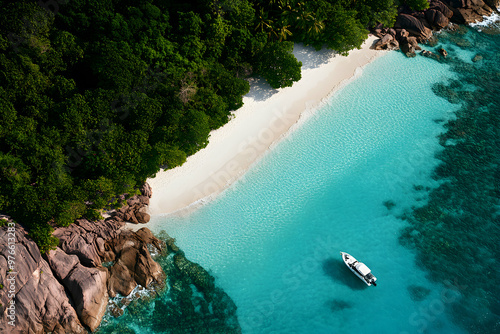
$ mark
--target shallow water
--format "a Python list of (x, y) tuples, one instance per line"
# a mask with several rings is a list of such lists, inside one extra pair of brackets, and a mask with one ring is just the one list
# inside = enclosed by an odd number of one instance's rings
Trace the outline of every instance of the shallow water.
[[(167, 230), (189, 259), (200, 264), (216, 277), (216, 284), (225, 290), (237, 305), (239, 322), (244, 333), (466, 333), (450, 313), (471, 289), (449, 276), (434, 275), (422, 259), (422, 248), (408, 245), (407, 240), (419, 240), (422, 231), (413, 219), (404, 219), (434, 200), (433, 191), (445, 182), (434, 173), (440, 162), (437, 158), (445, 154), (438, 137), (446, 131), (442, 124), (454, 119), (460, 104), (453, 104), (435, 94), (437, 83), (446, 84), (459, 77), (455, 63), (446, 64), (422, 57), (407, 59), (400, 53), (392, 52), (378, 59), (364, 68), (360, 77), (342, 89), (270, 152), (243, 177), (215, 200), (186, 216), (156, 216), (152, 218), (152, 231)], [(368, 287), (351, 273), (341, 261), (339, 251), (346, 251), (367, 264), (378, 279), (378, 287)], [(133, 323), (135, 318), (126, 312), (124, 316), (109, 322), (108, 327), (118, 322), (138, 333), (154, 333), (151, 329)], [(473, 52), (448, 45), (456, 58), (469, 61)], [(468, 263), (459, 263), (456, 268), (464, 271), (466, 276)], [(473, 319), (481, 314), (462, 314)], [(405, 233), (412, 238), (400, 239)]]

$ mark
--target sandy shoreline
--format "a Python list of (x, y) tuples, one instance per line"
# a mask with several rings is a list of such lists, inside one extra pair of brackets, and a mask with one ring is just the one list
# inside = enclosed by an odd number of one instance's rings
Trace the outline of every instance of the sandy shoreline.
[(295, 47), (294, 53), (299, 60), (303, 62), (302, 79), (289, 88), (273, 90), (265, 83), (258, 81), (251, 82), (251, 91), (244, 98), (244, 106), (234, 113), (235, 117), (226, 125), (212, 132), (206, 148), (189, 157), (182, 166), (157, 173), (156, 177), (148, 180), (153, 190), (153, 195), (150, 202), (149, 209), (152, 215), (172, 213), (188, 207), (206, 202), (222, 191), (235, 181), (275, 143), (299, 120), (302, 113), (316, 107), (347, 80), (356, 75), (356, 70), (372, 61), (384, 52), (369, 49), (376, 37), (370, 36), (360, 50), (353, 50), (348, 57), (336, 56), (330, 51), (325, 50), (317, 52), (299, 45)]

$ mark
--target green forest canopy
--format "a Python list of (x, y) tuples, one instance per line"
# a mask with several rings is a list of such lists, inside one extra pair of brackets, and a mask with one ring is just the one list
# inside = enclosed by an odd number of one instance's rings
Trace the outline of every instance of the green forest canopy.
[(225, 124), (232, 111), (242, 106), (242, 98), (249, 90), (248, 75), (261, 75), (275, 88), (290, 86), (301, 77), (301, 64), (292, 54), (293, 42), (302, 42), (318, 49), (325, 46), (344, 54), (360, 46), (367, 36), (366, 28), (380, 22), (391, 26), (397, 13), (394, 0), (316, 0), (310, 1), (288, 0), (192, 0), (188, 1), (150, 0), (73, 0), (63, 1), (1, 1), (0, 47), (0, 212), (8, 214), (28, 228), (43, 253), (57, 244), (50, 223), (65, 227), (79, 217), (98, 218), (100, 210), (110, 205), (121, 205), (115, 199), (117, 194), (128, 193), (163, 168), (171, 168), (182, 164), (186, 158), (207, 145), (209, 132)]

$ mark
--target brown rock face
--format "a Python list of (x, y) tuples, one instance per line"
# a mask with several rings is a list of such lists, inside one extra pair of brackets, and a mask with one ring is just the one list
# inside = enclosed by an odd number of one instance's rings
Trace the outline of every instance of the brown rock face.
[(408, 31), (407, 31), (404, 29), (397, 29), (396, 32), (396, 39), (399, 41), (404, 38), (408, 37), (409, 35)]
[(426, 19), (429, 23), (434, 29), (439, 30), (445, 27), (449, 24), (449, 20), (444, 14), (437, 10), (433, 9), (430, 9), (425, 12), (425, 15)]
[(379, 40), (374, 44), (373, 48), (376, 50), (394, 50), (399, 48), (399, 44), (397, 40), (390, 34), (386, 34)]
[[(35, 243), (28, 238), (24, 230), (20, 225), (16, 224), (15, 229), (15, 238), (16, 246), (14, 255), (9, 254), (8, 241), (9, 231), (7, 226), (0, 228), (0, 282), (4, 288), (0, 290), (0, 333), (44, 333), (48, 332), (61, 333), (85, 333), (76, 313), (71, 305), (63, 287), (53, 275), (48, 263), (43, 259)], [(8, 271), (8, 261), (10, 255), (15, 257), (15, 266), (14, 271), (18, 275), (11, 275)], [(15, 298), (9, 297), (11, 284), (14, 291)], [(15, 318), (9, 317), (10, 312), (9, 307), (15, 311)], [(8, 323), (14, 319), (15, 328)]]
[(152, 196), (152, 190), (151, 186), (147, 183), (143, 183), (145, 184), (140, 188), (141, 194), (149, 198), (153, 197)]
[[(154, 245), (159, 252), (166, 247), (148, 229), (144, 228), (136, 232), (120, 229), (125, 225), (119, 218), (113, 217), (105, 220), (91, 222), (85, 219), (80, 219), (68, 227), (56, 227), (53, 235), (59, 238), (59, 247), (46, 254), (46, 262), (42, 257), (37, 246), (28, 236), (20, 225), (10, 231), (8, 226), (0, 227), (0, 316), (0, 333), (86, 333), (85, 326), (93, 332), (97, 329), (105, 312), (108, 301), (108, 286), (113, 296), (117, 293), (128, 295), (138, 283), (146, 287), (154, 281), (164, 283), (164, 274), (160, 266), (152, 259), (148, 245)], [(144, 223), (149, 221), (149, 215), (143, 211), (149, 203), (151, 188), (147, 184), (141, 188), (142, 195), (135, 196), (128, 200), (127, 206), (118, 211), (121, 216), (129, 215), (139, 222)], [(9, 279), (11, 275), (8, 271), (9, 248), (11, 238), (15, 243), (16, 276), (11, 295)], [(10, 303), (15, 304), (15, 328), (9, 325), (9, 308)], [(104, 262), (108, 262), (117, 260), (110, 271), (100, 265)]]
[(132, 197), (127, 200), (127, 204), (119, 210), (114, 213), (113, 218), (119, 221), (129, 222), (136, 224), (144, 224), (150, 221), (150, 215), (144, 212), (146, 208), (149, 203), (149, 197), (152, 193), (150, 186), (146, 183), (141, 189), (142, 193), (148, 195), (136, 195)]
[(453, 15), (453, 12), (447, 5), (440, 1), (434, 0), (432, 1), (431, 1), (429, 9), (432, 9), (440, 11), (443, 14), (449, 19), (451, 19)]
[(80, 262), (76, 255), (69, 255), (64, 252), (59, 248), (55, 250), (51, 250), (47, 255), (48, 261), (54, 275), (60, 280), (64, 280), (68, 275)]
[(130, 294), (137, 284), (147, 287), (152, 281), (162, 282), (164, 277), (163, 269), (153, 260), (147, 248), (148, 243), (154, 245), (159, 252), (166, 247), (156, 238), (152, 234), (150, 230), (143, 227), (140, 231), (134, 232), (126, 230), (121, 233), (119, 237), (110, 243), (110, 248), (116, 253), (116, 262), (111, 268), (111, 273), (108, 284), (108, 291), (110, 296), (114, 297), (118, 293), (125, 296)]
[(75, 303), (77, 313), (83, 323), (93, 332), (99, 326), (105, 311), (108, 300), (106, 283), (107, 277), (107, 270), (104, 268), (89, 268), (82, 266), (76, 255), (68, 255), (58, 248), (47, 255), (50, 266), (58, 279), (62, 281), (64, 285), (70, 293)]
[(418, 44), (418, 42), (416, 38), (417, 37), (409, 37), (406, 39), (407, 43), (408, 43), (416, 50), (421, 50), (421, 48)]
[(90, 222), (85, 219), (79, 219), (69, 227), (57, 228), (53, 235), (59, 238), (59, 246), (65, 253), (77, 255), (81, 263), (86, 266), (91, 267), (100, 266), (102, 262), (101, 257), (104, 257), (103, 251), (105, 251), (102, 246), (104, 244), (104, 240), (108, 240), (117, 237), (119, 229), (125, 224), (112, 219), (96, 222)]
[(432, 32), (429, 28), (425, 27), (423, 23), (418, 19), (412, 16), (404, 14), (400, 14), (397, 18), (395, 26), (397, 28), (404, 29), (409, 32), (410, 35), (416, 37), (420, 40), (426, 40), (432, 36)]
[(458, 8), (455, 16), (459, 22), (460, 23), (467, 23), (467, 24), (476, 22), (482, 20), (483, 16), (482, 14), (478, 14), (477, 12), (472, 9), (466, 8)]
[(489, 15), (494, 11), (491, 7), (482, 0), (444, 0), (445, 3), (450, 6), (454, 13), (453, 18), (454, 22), (462, 24), (466, 23), (467, 24), (483, 20), (483, 16)]
[(75, 307), (78, 315), (83, 323), (88, 326), (91, 331), (95, 331), (99, 325), (105, 312), (108, 301), (108, 296), (106, 283), (107, 281), (107, 272), (106, 268), (87, 268), (78, 263), (64, 280), (64, 284), (69, 291), (75, 303)]
[(400, 44), (401, 46), (401, 51), (408, 57), (414, 57), (416, 56), (415, 51), (415, 47), (411, 45), (407, 39), (406, 39)]
[(117, 293), (121, 294), (123, 296), (128, 296), (133, 290), (137, 284), (134, 278), (133, 274), (121, 260), (119, 260), (110, 268), (110, 277), (108, 281), (108, 292), (111, 297), (115, 297)]
[(497, 10), (498, 12), (498, 8), (500, 7), (500, 0), (485, 0), (484, 2), (490, 7), (494, 10)]
[(150, 215), (147, 213), (141, 212), (137, 212), (136, 217), (137, 221), (141, 224), (146, 224), (150, 219)]

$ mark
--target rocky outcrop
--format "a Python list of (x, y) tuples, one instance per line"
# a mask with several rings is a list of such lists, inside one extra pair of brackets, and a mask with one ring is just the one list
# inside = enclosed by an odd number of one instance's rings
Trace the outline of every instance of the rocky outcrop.
[(402, 38), (401, 49), (402, 52), (408, 57), (415, 57), (416, 55), (415, 51), (417, 50), (421, 50), (420, 46), (418, 44), (416, 37), (404, 37), (406, 38)]
[[(49, 265), (42, 257), (35, 243), (29, 239), (23, 227), (17, 224), (12, 224), (11, 229), (7, 226), (0, 228), (0, 333), (86, 333), (75, 310), (72, 306), (63, 286), (53, 274)], [(10, 245), (15, 245), (13, 254)], [(9, 259), (15, 262), (8, 263)]]
[[(452, 18), (454, 22), (461, 24), (466, 24), (473, 23), (477, 21), (482, 21), (483, 16), (493, 14), (493, 9), (487, 4), (482, 0), (443, 0), (444, 3), (450, 7), (454, 14)], [(489, 1), (494, 5), (495, 1)], [(495, 8), (499, 6), (494, 6)]]
[[(389, 34), (384, 35), (381, 39), (376, 42), (373, 48), (376, 50), (395, 50), (399, 49), (399, 43), (392, 34), (388, 33)], [(393, 29), (394, 33), (395, 35), (395, 31)]]
[(67, 227), (56, 227), (53, 235), (59, 239), (59, 246), (65, 253), (77, 255), (80, 261), (84, 266), (93, 267), (100, 266), (104, 260), (105, 263), (113, 260), (114, 256), (105, 246), (105, 241), (117, 238), (121, 228), (128, 222), (139, 224), (148, 222), (150, 218), (148, 214), (144, 212), (149, 204), (149, 199), (152, 194), (151, 188), (146, 182), (141, 188), (141, 195), (136, 195), (128, 199), (125, 205), (118, 210), (109, 212), (110, 218), (96, 222), (91, 222), (86, 219), (78, 219), (74, 223)]
[(422, 41), (429, 39), (432, 35), (432, 30), (422, 23), (417, 17), (405, 14), (399, 14), (394, 27), (398, 29), (404, 29), (409, 32), (410, 36), (413, 36)]
[(429, 10), (436, 10), (442, 13), (446, 18), (451, 19), (453, 15), (453, 11), (445, 4), (443, 2), (436, 0), (434, 0), (430, 2)]
[(445, 49), (441, 48), (437, 50), (439, 51), (438, 52), (445, 58), (448, 56), (448, 53)]
[(146, 211), (147, 205), (149, 205), (149, 200), (152, 195), (152, 191), (150, 185), (146, 183), (140, 188), (141, 194), (134, 196), (127, 200), (127, 204), (117, 211), (112, 213), (113, 218), (119, 221), (123, 221), (132, 223), (137, 224), (143, 224), (149, 222), (150, 216)]
[(78, 263), (64, 280), (63, 284), (70, 293), (74, 302), (77, 313), (80, 319), (91, 331), (95, 331), (100, 324), (105, 312), (108, 301), (108, 296), (106, 284), (107, 278), (107, 269), (102, 267), (94, 268), (87, 268)]
[(86, 266), (91, 267), (101, 266), (103, 260), (107, 261), (109, 256), (105, 247), (105, 241), (110, 240), (117, 237), (120, 229), (124, 226), (124, 223), (113, 219), (109, 219), (96, 222), (91, 222), (86, 219), (79, 219), (67, 227), (56, 228), (53, 234), (59, 239), (59, 246), (65, 253), (76, 255), (81, 263)]
[(500, 8), (500, 0), (484, 0), (485, 3), (495, 11), (499, 12), (498, 11), (499, 6)]
[[(432, 30), (440, 30), (444, 28), (449, 27), (455, 22), (461, 24), (466, 23), (470, 23), (483, 20), (483, 15), (490, 15), (493, 11), (492, 7), (496, 9), (500, 4), (500, 0), (491, 0), (487, 1), (479, 0), (431, 0), (427, 10), (418, 12), (412, 11), (408, 8), (404, 6), (400, 8), (400, 12), (393, 28), (385, 28), (380, 25), (373, 29), (372, 33), (380, 38), (372, 47), (377, 50), (390, 50), (399, 48), (403, 53), (409, 57), (415, 57), (415, 50), (421, 50), (417, 42), (426, 43), (434, 47), (438, 40), (432, 35)], [(440, 59), (439, 55), (423, 52), (422, 55), (435, 59)]]
[(115, 261), (110, 270), (110, 277), (108, 281), (108, 288), (109, 294), (112, 298), (118, 293), (125, 296), (130, 294), (137, 284), (147, 287), (152, 282), (164, 282), (164, 274), (161, 268), (152, 258), (147, 246), (152, 244), (156, 249), (156, 251), (161, 252), (165, 246), (153, 235), (149, 229), (143, 228), (136, 232), (125, 230), (116, 238), (112, 240), (108, 244), (115, 254)]
[[(94, 332), (99, 325), (106, 310), (109, 295), (114, 296), (118, 293), (127, 296), (138, 284), (146, 287), (155, 281), (160, 287), (165, 277), (162, 269), (152, 258), (150, 251), (160, 252), (167, 247), (146, 228), (136, 232), (122, 229), (129, 217), (140, 217), (137, 222), (146, 222), (150, 217), (143, 212), (152, 193), (148, 184), (141, 187), (141, 195), (134, 196), (129, 199), (126, 206), (106, 219), (94, 222), (81, 218), (68, 227), (56, 227), (53, 235), (59, 238), (59, 246), (42, 257), (38, 248), (19, 224), (15, 224), (15, 229), (8, 226), (0, 227), (0, 333), (86, 333), (85, 327)], [(15, 244), (15, 284), (10, 284), (8, 279), (13, 275), (8, 272), (10, 244)], [(10, 304), (15, 304), (15, 328), (9, 325)], [(114, 262), (109, 270), (102, 263)]]
[(108, 274), (107, 269), (102, 267), (90, 268), (83, 266), (76, 255), (68, 255), (59, 248), (55, 250), (51, 251), (47, 255), (48, 261), (54, 274), (63, 284), (71, 296), (75, 304), (76, 311), (83, 324), (93, 331), (98, 327), (106, 309), (108, 299), (106, 282)]
[(438, 30), (445, 28), (450, 22), (448, 17), (438, 10), (434, 9), (430, 9), (425, 12), (425, 17), (433, 29)]

